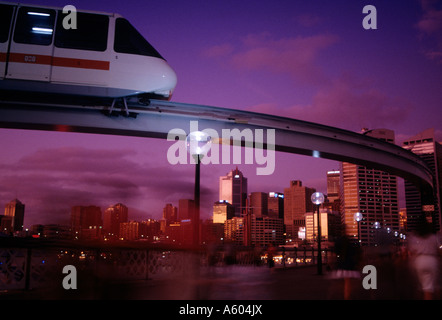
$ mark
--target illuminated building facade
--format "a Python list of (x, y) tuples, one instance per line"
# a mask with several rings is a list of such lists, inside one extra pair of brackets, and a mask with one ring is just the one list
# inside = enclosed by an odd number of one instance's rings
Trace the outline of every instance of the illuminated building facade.
[(256, 217), (260, 217), (267, 216), (268, 214), (268, 193), (260, 192), (252, 192), (250, 195), (250, 202), (249, 206)]
[[(429, 166), (433, 174), (433, 185), (434, 207), (427, 211), (428, 215), (431, 217), (436, 230), (441, 230), (441, 225), (442, 221), (441, 216), (441, 207), (440, 205), (442, 189), (442, 145), (435, 140), (434, 129), (428, 129), (410, 138), (403, 142), (403, 148), (411, 151), (423, 159)], [(411, 231), (415, 230), (419, 219), (419, 215), (424, 211), (422, 204), (420, 193), (412, 183), (405, 181), (406, 215), (407, 213), (407, 230)]]
[(246, 205), (247, 195), (247, 178), (243, 176), (242, 172), (236, 168), (230, 172), (225, 176), (221, 176), (219, 180), (219, 200), (224, 200), (233, 205), (235, 209), (235, 216), (240, 218)]
[(11, 225), (10, 227), (10, 231), (13, 232), (18, 231), (22, 231), (23, 229), (24, 218), (25, 206), (20, 200), (16, 199), (15, 199), (5, 205), (5, 217), (9, 217), (10, 220), (6, 219), (3, 220), (8, 221), (10, 221)]
[(120, 223), (128, 222), (128, 209), (124, 204), (118, 203), (110, 207), (105, 210), (103, 220), (103, 227), (105, 234), (106, 238), (110, 239), (111, 238), (118, 238), (120, 230)]
[(338, 170), (327, 171), (327, 198), (330, 203), (333, 203), (334, 201), (339, 199), (340, 185), (340, 171)]
[[(333, 241), (340, 236), (340, 216), (337, 214), (325, 208), (320, 208), (321, 230), (321, 239), (325, 241)], [(312, 243), (317, 241), (317, 211), (306, 214), (306, 240)]]
[(297, 180), (290, 181), (290, 187), (284, 189), (284, 222), (288, 239), (298, 239), (298, 234), (299, 228), (305, 227), (305, 213), (314, 211), (314, 206), (311, 200), (311, 196), (316, 190), (313, 188), (303, 186), (301, 181)]
[(283, 194), (279, 192), (270, 192), (268, 195), (268, 213), (269, 217), (284, 219), (284, 194)]
[(232, 204), (231, 204), (224, 200), (220, 200), (220, 201), (215, 202), (213, 206), (213, 223), (224, 223), (229, 219), (233, 218), (235, 214), (235, 210)]
[[(397, 177), (385, 172), (345, 162), (341, 164), (340, 198), (341, 212), (341, 221), (344, 227), (344, 232), (347, 237), (354, 239), (358, 239), (358, 224), (354, 218), (354, 214), (358, 212), (362, 213), (363, 219), (359, 224), (359, 232), (360, 240), (362, 245), (375, 245), (376, 243), (374, 222), (379, 222), (381, 227), (393, 230), (399, 230), (399, 219), (398, 196)], [(366, 131), (363, 133), (390, 143), (394, 143), (394, 132), (387, 129), (378, 129), (374, 130)]]
[(246, 218), (242, 217), (233, 217), (232, 219), (226, 220), (225, 224), (224, 225), (224, 238), (226, 242), (229, 242), (242, 245), (244, 242), (244, 232), (245, 226), (244, 226)]
[(257, 217), (252, 214), (250, 223), (251, 229), (250, 239), (251, 241), (251, 245), (260, 246), (279, 245), (284, 243), (283, 235), (284, 231), (283, 219), (276, 218), (272, 218), (267, 216), (261, 217)]

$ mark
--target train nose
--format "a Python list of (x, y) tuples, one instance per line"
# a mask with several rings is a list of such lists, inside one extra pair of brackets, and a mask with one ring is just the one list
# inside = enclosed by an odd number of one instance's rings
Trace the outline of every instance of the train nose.
[(159, 79), (158, 80), (161, 85), (159, 89), (154, 92), (157, 94), (162, 95), (169, 98), (170, 99), (176, 86), (177, 82), (177, 76), (175, 72), (170, 66), (167, 62), (164, 61), (164, 65), (162, 66), (161, 71), (158, 75)]

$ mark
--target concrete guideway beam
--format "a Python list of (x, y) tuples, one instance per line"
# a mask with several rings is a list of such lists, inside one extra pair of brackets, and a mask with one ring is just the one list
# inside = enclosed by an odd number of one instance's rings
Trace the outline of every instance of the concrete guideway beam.
[(129, 104), (129, 111), (137, 117), (111, 116), (104, 114), (111, 108), (107, 106), (90, 106), (38, 103), (25, 103), (0, 101), (0, 128), (11, 128), (56, 131), (66, 131), (157, 138), (166, 139), (171, 129), (180, 128), (188, 134), (190, 121), (197, 120), (199, 129), (211, 128), (217, 131), (220, 138), (222, 129), (237, 129), (241, 131), (245, 129), (275, 129), (275, 150), (280, 151), (354, 163), (389, 172), (413, 182), (420, 190), (431, 190), (433, 181), (431, 170), (423, 160), (413, 153), (398, 146), (364, 135), (341, 129), (309, 122), (276, 116), (245, 111), (215, 107), (156, 100), (151, 100), (149, 107)]

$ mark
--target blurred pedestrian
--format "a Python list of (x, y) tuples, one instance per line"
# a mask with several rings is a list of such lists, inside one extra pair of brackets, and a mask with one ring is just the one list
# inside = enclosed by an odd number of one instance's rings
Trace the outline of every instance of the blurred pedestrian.
[(236, 263), (236, 254), (235, 249), (232, 244), (226, 244), (225, 247), (225, 252), (224, 261), (225, 265), (230, 266)]
[(432, 231), (432, 227), (423, 214), (416, 230), (413, 234), (409, 236), (408, 242), (410, 257), (411, 268), (415, 271), (420, 284), (420, 288), (423, 293), (423, 298), (426, 300), (430, 300), (434, 298), (434, 295), (437, 288), (439, 273), (439, 258), (440, 250), (439, 252), (440, 242), (438, 236)]
[(267, 260), (268, 266), (269, 268), (273, 268), (275, 264), (274, 263), (274, 257), (276, 253), (276, 248), (273, 243), (271, 244), (269, 244), (267, 251)]
[(360, 247), (358, 242), (352, 241), (344, 236), (337, 239), (335, 243), (336, 261), (335, 270), (329, 274), (329, 279), (343, 280), (343, 296), (345, 300), (349, 300), (351, 298), (355, 280), (360, 280), (361, 274), (358, 269), (359, 268), (360, 252)]

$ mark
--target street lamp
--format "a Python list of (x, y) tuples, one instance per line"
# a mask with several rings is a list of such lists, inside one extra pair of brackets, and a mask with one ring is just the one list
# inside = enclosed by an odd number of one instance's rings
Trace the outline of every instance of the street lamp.
[(357, 223), (358, 229), (358, 243), (360, 246), (360, 221), (362, 221), (363, 217), (362, 213), (358, 212), (357, 211), (354, 215), (354, 219)]
[(199, 236), (200, 203), (200, 163), (205, 154), (210, 150), (211, 144), (211, 137), (207, 133), (200, 131), (195, 131), (188, 134), (186, 141), (186, 147), (188, 152), (192, 156), (196, 163), (195, 170), (195, 187), (194, 192), (195, 210), (194, 215), (192, 220), (192, 224), (194, 228), (193, 242), (194, 246), (198, 246), (200, 241)]
[[(381, 226), (381, 223), (379, 221), (375, 221), (373, 224), (373, 226), (375, 230), (374, 233), (375, 231), (374, 237), (375, 235), (375, 245), (379, 245), (379, 243), (382, 239), (382, 233), (381, 235), (382, 230), (380, 230)], [(382, 242), (381, 243), (382, 245)]]
[(312, 203), (316, 205), (317, 207), (317, 217), (318, 237), (318, 253), (317, 257), (318, 257), (317, 265), (317, 269), (318, 275), (322, 275), (322, 263), (321, 236), (321, 232), (320, 211), (320, 206), (324, 201), (324, 195), (320, 192), (316, 192), (312, 194), (311, 199)]

